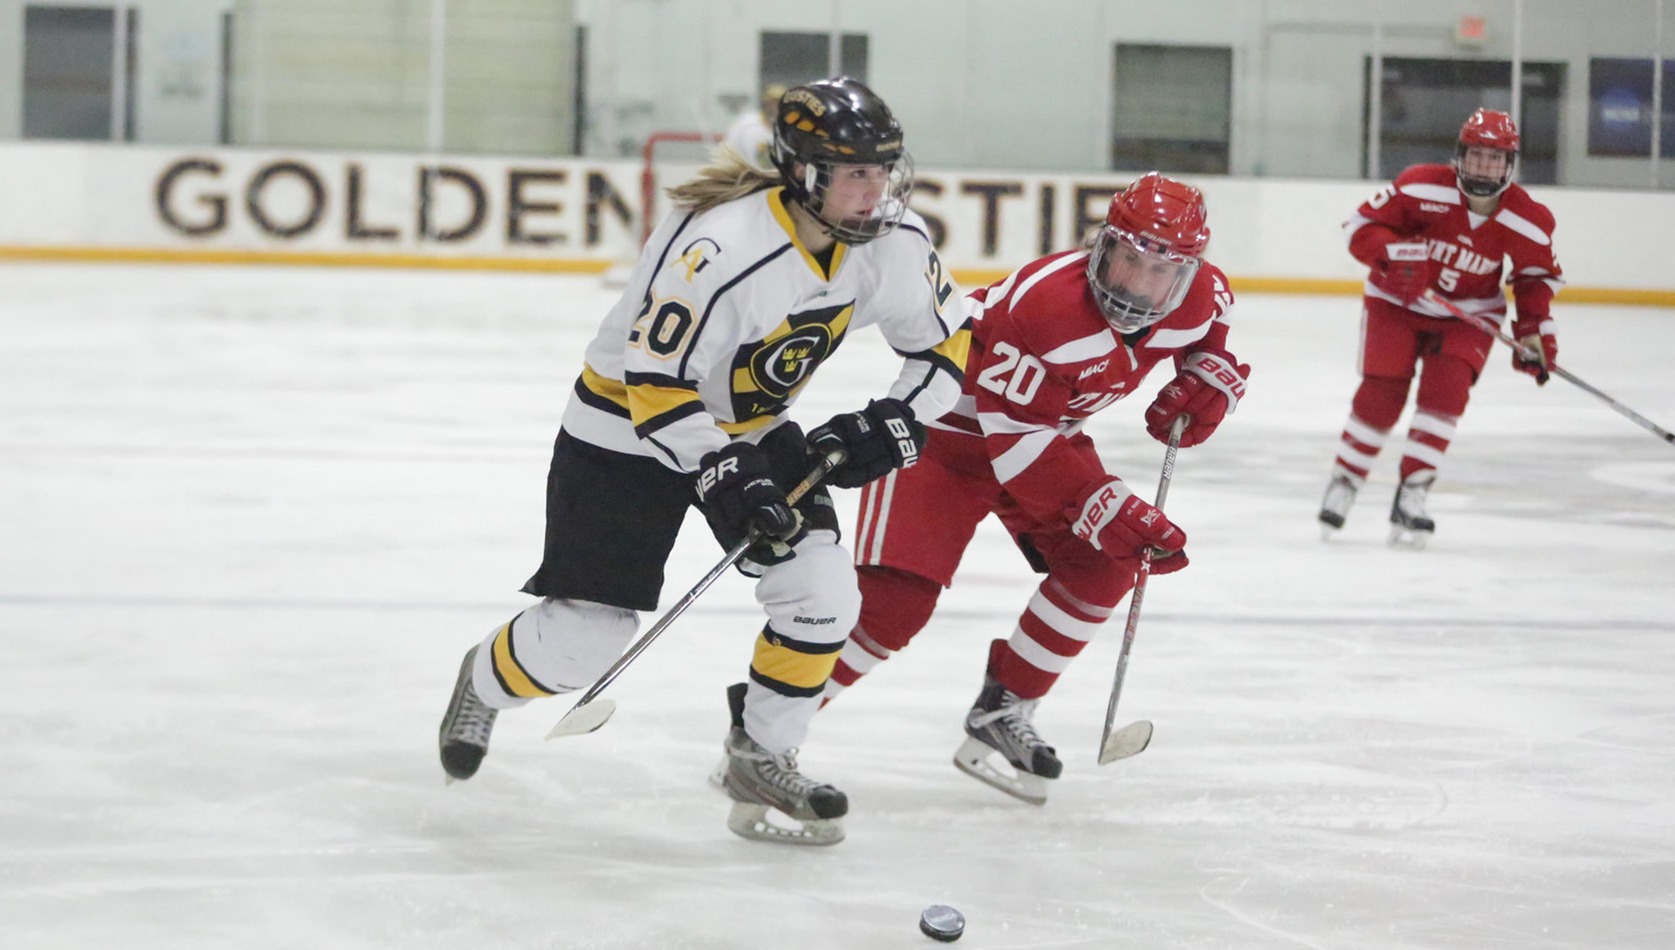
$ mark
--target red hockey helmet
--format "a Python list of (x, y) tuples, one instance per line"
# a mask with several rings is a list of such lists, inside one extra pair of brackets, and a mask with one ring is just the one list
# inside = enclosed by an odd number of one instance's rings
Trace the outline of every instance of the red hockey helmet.
[(1197, 189), (1150, 171), (1114, 197), (1089, 256), (1087, 274), (1090, 287), (1105, 318), (1120, 333), (1131, 333), (1156, 323), (1178, 307), (1191, 287), (1210, 236), (1202, 193)]
[[(1469, 196), (1490, 197), (1500, 194), (1510, 185), (1516, 168), (1520, 139), (1519, 133), (1510, 116), (1504, 112), (1479, 108), (1463, 125), (1459, 137), (1455, 166), (1459, 185)], [(1473, 154), (1473, 149), (1484, 150)]]

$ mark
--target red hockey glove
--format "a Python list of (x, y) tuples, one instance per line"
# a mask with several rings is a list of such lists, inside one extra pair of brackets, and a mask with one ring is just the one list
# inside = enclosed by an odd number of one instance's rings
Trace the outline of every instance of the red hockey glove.
[(1145, 414), (1148, 434), (1163, 443), (1168, 444), (1173, 421), (1183, 412), (1190, 418), (1182, 435), (1180, 447), (1191, 447), (1208, 439), (1226, 415), (1234, 411), (1243, 394), (1250, 369), (1249, 364), (1239, 364), (1231, 354), (1218, 350), (1204, 350), (1188, 354), (1183, 361), (1179, 375), (1162, 389)]
[(1132, 493), (1120, 479), (1113, 479), (1094, 487), (1080, 504), (1067, 508), (1065, 513), (1074, 533), (1115, 560), (1128, 560), (1140, 557), (1141, 550), (1148, 547), (1153, 551), (1152, 573), (1167, 574), (1186, 566), (1187, 560), (1183, 550), (1186, 540), (1184, 531), (1169, 521), (1162, 511)]
[(1376, 283), (1383, 289), (1407, 304), (1411, 304), (1425, 293), (1430, 287), (1436, 274), (1436, 267), (1429, 258), (1427, 245), (1423, 242), (1393, 242), (1385, 246), (1382, 259), (1379, 263), (1380, 275)]
[[(1513, 334), (1520, 345), (1520, 349), (1514, 349), (1512, 359), (1514, 370), (1533, 376), (1538, 385), (1545, 385), (1549, 378), (1549, 369), (1556, 360), (1557, 345), (1554, 333), (1555, 325), (1551, 318), (1526, 317), (1521, 315), (1515, 321)], [(1526, 358), (1524, 354), (1525, 349), (1537, 355), (1537, 359)]]

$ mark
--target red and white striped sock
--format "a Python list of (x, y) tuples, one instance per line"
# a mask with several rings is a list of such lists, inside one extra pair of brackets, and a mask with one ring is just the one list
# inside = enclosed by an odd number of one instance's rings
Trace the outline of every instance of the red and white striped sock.
[(825, 705), (896, 652), (879, 644), (857, 625), (845, 643), (832, 673), (825, 685), (821, 706)]
[(1400, 468), (1400, 475), (1404, 481), (1415, 472), (1427, 469), (1438, 469), (1457, 430), (1458, 417), (1445, 415), (1421, 409), (1416, 411), (1411, 420)]
[(1009, 640), (998, 644), (991, 656), (991, 675), (1009, 690), (1025, 699), (1035, 699), (1047, 693), (1075, 656), (1079, 654), (1114, 611), (1114, 607), (1091, 604), (1073, 596), (1051, 577), (1038, 588)]
[(1379, 452), (1388, 440), (1390, 429), (1380, 430), (1363, 421), (1352, 412), (1346, 420), (1336, 461), (1338, 468), (1349, 474), (1358, 488), (1364, 481)]

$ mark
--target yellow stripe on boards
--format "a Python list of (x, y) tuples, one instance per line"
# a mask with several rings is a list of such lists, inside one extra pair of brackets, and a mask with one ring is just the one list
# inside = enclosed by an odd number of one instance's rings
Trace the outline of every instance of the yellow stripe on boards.
[[(497, 271), (572, 274), (601, 274), (615, 265), (613, 261), (596, 259), (357, 252), (321, 252), (195, 248), (166, 248), (0, 245), (0, 260), (89, 263), (146, 263), (255, 265)], [(1236, 293), (1361, 296), (1364, 281), (1352, 280), (1229, 276), (1230, 285)], [(1557, 293), (1556, 301), (1565, 304), (1600, 304), (1675, 307), (1675, 290), (1566, 286)], [(1004, 280), (1013, 270), (950, 267), (949, 273), (967, 291)]]
[(823, 685), (829, 677), (840, 654), (836, 651), (817, 654), (804, 653), (787, 646), (770, 642), (765, 636), (758, 635), (751, 667), (754, 671), (764, 677), (804, 690), (814, 689)]
[(507, 624), (500, 629), (495, 638), (493, 646), (493, 658), (496, 670), (501, 681), (514, 696), (525, 698), (537, 698), (550, 696), (555, 694), (539, 686), (527, 675), (511, 654), (510, 635), (511, 624)]
[(332, 267), (372, 267), (481, 270), (560, 273), (602, 273), (614, 266), (612, 261), (563, 258), (349, 252), (320, 252), (199, 248), (78, 247), (74, 246), (0, 246), (0, 259), (69, 262), (111, 263), (160, 263), (267, 264)]

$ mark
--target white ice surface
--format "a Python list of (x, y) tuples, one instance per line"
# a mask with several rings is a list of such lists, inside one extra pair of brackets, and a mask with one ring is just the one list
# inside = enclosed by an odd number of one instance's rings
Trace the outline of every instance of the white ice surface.
[[(1152, 583), (1117, 719), (1152, 718), (1158, 735), (1144, 755), (1101, 768), (1094, 757), (1121, 630), (1115, 623), (1070, 670), (1037, 717), (1068, 763), (1043, 809), (1014, 802), (950, 766), (990, 638), (1007, 635), (1035, 580), (993, 525), (982, 530), (944, 607), (917, 643), (817, 718), (802, 765), (851, 795), (847, 842), (811, 851), (742, 841), (725, 830), (726, 801), (705, 784), (727, 724), (723, 688), (743, 676), (759, 619), (744, 580), (729, 574), (612, 688), (619, 712), (600, 733), (548, 743), (540, 738), (569, 705), (562, 698), (504, 715), (479, 777), (444, 788), (434, 736), (462, 651), (528, 601), (515, 591), (539, 560), (547, 452), (586, 341), (611, 298), (592, 278), (188, 267), (0, 265), (0, 948), (928, 948), (915, 925), (921, 907), (947, 902), (969, 917), (963, 948), (1668, 949), (1675, 934), (1675, 450), (1563, 381), (1539, 390), (1495, 352), (1432, 499), (1439, 532), (1422, 554), (1384, 546), (1398, 437), (1338, 542), (1320, 542), (1313, 516), (1353, 388), (1358, 305), (1351, 298), (1249, 297), (1239, 303), (1234, 349), (1254, 365), (1248, 400), (1210, 443), (1181, 453), (1168, 510), (1190, 535), (1191, 568)], [(1675, 312), (1560, 305), (1561, 362), (1657, 422), (1675, 426)], [(875, 335), (860, 334), (823, 368), (796, 415), (809, 422), (865, 401), (895, 370)], [(1163, 449), (1142, 434), (1142, 398), (1106, 411), (1090, 426), (1112, 469), (1152, 493)], [(664, 600), (671, 604), (720, 554), (695, 517), (672, 560)]]

